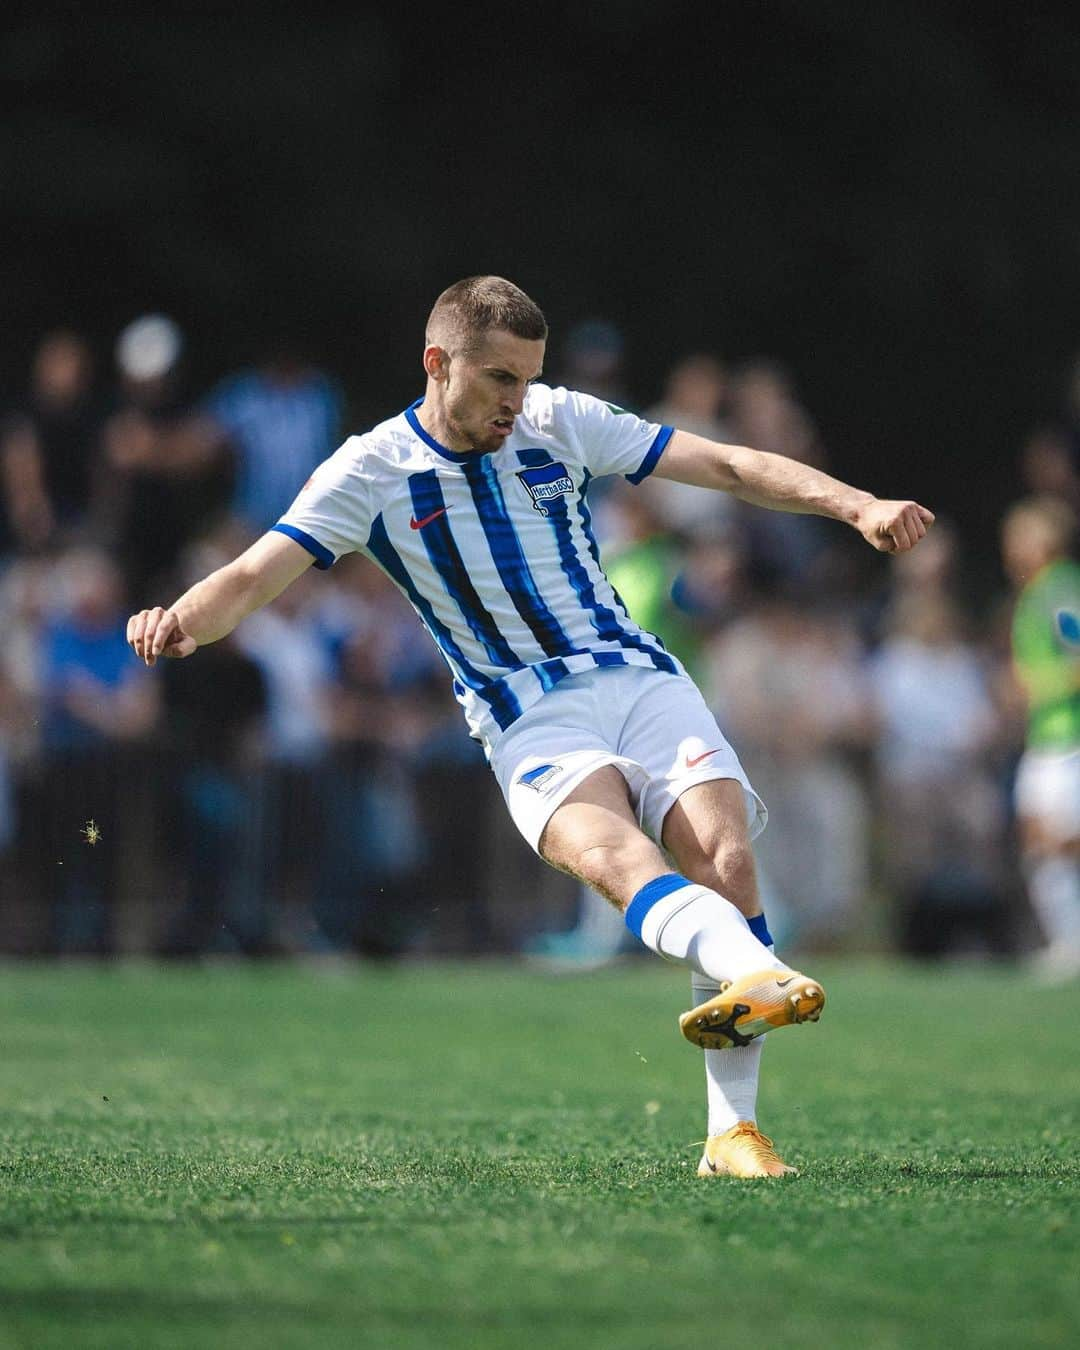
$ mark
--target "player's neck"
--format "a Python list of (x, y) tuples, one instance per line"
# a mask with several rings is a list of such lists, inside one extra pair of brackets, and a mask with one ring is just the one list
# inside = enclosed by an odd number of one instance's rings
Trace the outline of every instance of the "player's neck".
[(424, 401), (416, 410), (416, 416), (424, 430), (440, 445), (455, 453), (467, 453), (475, 447), (453, 432), (448, 421), (438, 385), (429, 380), (425, 393)]

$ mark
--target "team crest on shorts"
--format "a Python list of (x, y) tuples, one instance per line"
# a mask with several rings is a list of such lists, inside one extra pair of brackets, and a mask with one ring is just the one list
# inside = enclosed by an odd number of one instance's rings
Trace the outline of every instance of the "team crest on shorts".
[(560, 766), (552, 764), (542, 764), (523, 774), (519, 777), (518, 782), (532, 788), (538, 792), (542, 792), (548, 783), (562, 771)]
[(532, 498), (534, 508), (543, 516), (549, 516), (549, 503), (573, 491), (573, 482), (564, 464), (556, 461), (540, 466), (518, 471), (517, 475)]

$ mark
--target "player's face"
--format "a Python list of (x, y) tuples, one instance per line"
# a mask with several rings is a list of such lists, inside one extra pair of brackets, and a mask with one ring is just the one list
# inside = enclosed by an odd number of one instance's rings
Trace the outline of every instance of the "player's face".
[(446, 354), (442, 387), (446, 437), (450, 449), (470, 449), (486, 453), (498, 449), (512, 433), (516, 416), (520, 413), (528, 386), (541, 375), (546, 343), (542, 340), (527, 340), (499, 330), (488, 333), (480, 347), (467, 356)]

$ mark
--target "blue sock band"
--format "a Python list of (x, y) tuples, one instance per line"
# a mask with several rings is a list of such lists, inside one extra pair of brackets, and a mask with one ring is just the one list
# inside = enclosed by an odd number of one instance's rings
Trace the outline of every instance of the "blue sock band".
[(768, 947), (773, 946), (774, 940), (770, 934), (764, 914), (762, 913), (747, 920), (750, 930), (760, 943)]
[(658, 901), (677, 890), (692, 884), (688, 879), (678, 874), (665, 874), (645, 884), (635, 895), (625, 913), (625, 921), (628, 928), (640, 939), (642, 935), (642, 924), (647, 913)]

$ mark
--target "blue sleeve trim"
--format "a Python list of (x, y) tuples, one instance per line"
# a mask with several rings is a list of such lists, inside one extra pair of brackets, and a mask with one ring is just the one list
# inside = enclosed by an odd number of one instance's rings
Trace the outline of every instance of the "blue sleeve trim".
[(661, 455), (669, 442), (674, 431), (674, 427), (665, 425), (660, 428), (641, 464), (634, 473), (625, 475), (627, 481), (634, 485), (638, 485), (648, 476), (652, 473)]
[(648, 912), (657, 902), (678, 889), (691, 885), (687, 878), (679, 874), (665, 874), (645, 884), (635, 895), (625, 913), (625, 921), (628, 928), (640, 939), (643, 921)]
[(280, 532), (305, 548), (315, 559), (314, 566), (320, 570), (328, 570), (336, 560), (332, 552), (306, 532), (290, 524), (280, 522), (271, 527), (273, 531)]
[(760, 914), (747, 920), (748, 926), (755, 937), (764, 945), (770, 947), (774, 946), (774, 940), (768, 928), (764, 914)]

